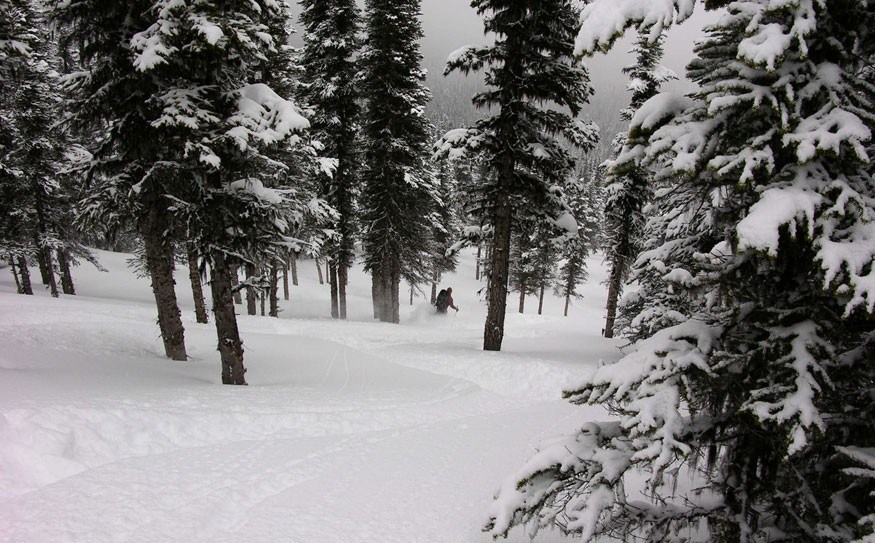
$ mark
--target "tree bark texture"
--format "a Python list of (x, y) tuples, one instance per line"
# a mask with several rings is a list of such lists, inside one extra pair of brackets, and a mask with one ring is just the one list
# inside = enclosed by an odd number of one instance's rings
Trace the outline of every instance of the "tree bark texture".
[(205, 300), (202, 280), (200, 272), (198, 254), (194, 243), (190, 241), (186, 242), (187, 258), (189, 269), (189, 277), (191, 285), (195, 309), (196, 321), (202, 324), (208, 323), (208, 317)]
[(565, 299), (564, 316), (567, 317), (568, 315), (571, 297), (570, 290), (566, 295)]
[(278, 261), (274, 261), (271, 265), (269, 279), (270, 283), (269, 293), (270, 297), (269, 302), (269, 316), (276, 318), (278, 318), (279, 309), (278, 308), (278, 290), (279, 276)]
[(72, 276), (70, 260), (69, 254), (64, 249), (57, 249), (57, 254), (61, 283), (62, 293), (69, 295), (76, 295), (75, 288)]
[(332, 259), (328, 261), (328, 276), (330, 287), (331, 316), (334, 320), (339, 318), (338, 279), (337, 267), (335, 261)]
[(50, 266), (49, 262), (46, 258), (46, 253), (43, 249), (40, 237), (37, 233), (34, 237), (34, 244), (36, 248), (35, 256), (40, 274), (42, 284), (47, 286), (54, 280), (50, 271)]
[(257, 316), (257, 302), (256, 289), (250, 285), (256, 274), (256, 269), (254, 264), (248, 262), (244, 265), (247, 284), (245, 288), (246, 293), (247, 311), (248, 315)]
[(239, 283), (239, 266), (235, 265), (228, 267), (230, 281), (232, 286), (233, 294), (233, 299), (235, 304), (242, 305), (242, 295), (240, 289), (238, 289)]
[(519, 300), (519, 313), (523, 314), (525, 310), (526, 292), (526, 284), (524, 280), (521, 286)]
[(216, 250), (212, 251), (211, 281), (212, 302), (222, 367), (222, 383), (232, 385), (246, 385), (243, 355), (244, 351), (237, 324), (229, 268), (224, 253)]
[(21, 281), (21, 292), (26, 295), (32, 295), (34, 294), (29, 270), (25, 256), (18, 256), (18, 265)]
[(187, 360), (184, 338), (184, 331), (175, 291), (175, 283), (173, 275), (173, 248), (164, 238), (164, 231), (169, 221), (161, 211), (160, 205), (157, 201), (147, 202), (145, 213), (139, 223), (141, 236), (143, 240), (147, 265), (158, 312), (158, 321), (167, 357), (178, 361)]
[(383, 306), (382, 299), (382, 284), (378, 273), (375, 269), (372, 273), (372, 300), (374, 319), (382, 320), (381, 317), (381, 311)]
[[(506, 190), (500, 190), (496, 196), (496, 204), (493, 214), (493, 223), (494, 233), (489, 275), (487, 310), (487, 316), (484, 333), (484, 350), (495, 351), (500, 351), (503, 339), (506, 309), (511, 231), (512, 222), (510, 200)], [(512, 175), (513, 169), (512, 164), (505, 166), (507, 176)]]
[(603, 334), (605, 338), (612, 338), (614, 335), (614, 330), (618, 300), (622, 287), (622, 283), (623, 279), (621, 271), (623, 267), (622, 256), (617, 256), (618, 260), (614, 261), (609, 279), (609, 284), (606, 308), (606, 319)]
[(542, 315), (544, 299), (545, 291), (545, 285), (541, 283), (539, 294), (539, 300), (538, 315)]
[(283, 295), (285, 301), (289, 301), (290, 297), (289, 286), (289, 270), (287, 264), (283, 262), (282, 271)]
[(295, 287), (299, 285), (298, 279), (297, 266), (297, 253), (293, 252), (291, 256), (289, 264), (292, 276), (292, 283)]
[(324, 285), (325, 283), (321, 265), (320, 261), (316, 258), (315, 262), (317, 270), (319, 282), (320, 285)]
[(475, 262), (475, 279), (479, 281), (481, 276), (480, 272), (481, 256), (482, 247), (478, 244)]
[(349, 266), (341, 262), (338, 268), (338, 285), (339, 307), (339, 318), (343, 320), (347, 320), (347, 296), (348, 274)]

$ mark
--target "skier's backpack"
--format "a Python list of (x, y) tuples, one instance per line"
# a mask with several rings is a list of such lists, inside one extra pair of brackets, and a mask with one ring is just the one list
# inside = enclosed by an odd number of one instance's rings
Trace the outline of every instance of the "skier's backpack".
[(445, 312), (448, 304), (449, 294), (446, 289), (443, 289), (438, 293), (435, 304), (437, 311), (441, 312)]

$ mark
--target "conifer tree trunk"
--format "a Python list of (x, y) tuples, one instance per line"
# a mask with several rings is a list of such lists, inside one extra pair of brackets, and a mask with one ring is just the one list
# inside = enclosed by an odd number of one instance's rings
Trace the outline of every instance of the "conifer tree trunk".
[(247, 283), (246, 289), (247, 314), (253, 316), (257, 315), (257, 298), (255, 288), (250, 285), (256, 273), (255, 265), (248, 262), (244, 264)]
[(70, 260), (67, 252), (58, 248), (57, 253), (61, 281), (62, 293), (69, 295), (76, 295), (71, 271)]
[(57, 281), (54, 272), (54, 265), (51, 251), (47, 248), (43, 248), (40, 252), (42, 253), (48, 270), (48, 274), (50, 291), (51, 296), (55, 298), (59, 298), (59, 293)]
[(279, 278), (278, 261), (275, 260), (271, 265), (270, 272), (270, 286), (269, 293), (270, 297), (269, 304), (269, 316), (276, 318), (278, 318), (278, 284)]
[(158, 312), (158, 322), (164, 344), (166, 356), (174, 360), (182, 361), (187, 359), (184, 338), (184, 331), (175, 291), (175, 284), (173, 274), (173, 249), (164, 239), (164, 230), (169, 220), (161, 213), (158, 201), (146, 201), (146, 210), (139, 223), (140, 233), (143, 240), (147, 266), (150, 274), (153, 292)]
[(539, 300), (538, 315), (542, 315), (544, 299), (545, 291), (545, 285), (542, 283), (540, 286), (539, 296)]
[(410, 296), (409, 305), (412, 306), (413, 306), (414, 302), (414, 287), (415, 286), (411, 285), (410, 290)]
[[(266, 314), (266, 300), (269, 295), (269, 292), (265, 292), (265, 289), (260, 288), (256, 291), (260, 304), (260, 316), (264, 317)], [(258, 267), (257, 273), (259, 278), (263, 277), (263, 271), (261, 267)]]
[(204, 324), (208, 323), (208, 316), (206, 308), (203, 286), (199, 268), (198, 256), (196, 248), (193, 242), (187, 241), (186, 245), (188, 266), (189, 266), (189, 276), (192, 290), (195, 309), (196, 319), (198, 323)]
[(331, 283), (330, 279), (331, 275), (330, 266), (330, 259), (326, 257), (325, 264), (325, 279), (326, 283), (330, 286), (328, 287), (331, 288)]
[(23, 294), (22, 285), (20, 281), (19, 276), (14, 258), (10, 255), (8, 258), (8, 262), (10, 265), (16, 286), (16, 292), (19, 294)]
[[(510, 201), (506, 189), (500, 189), (496, 197), (496, 204), (493, 216), (493, 226), (494, 230), (489, 273), (487, 318), (484, 333), (484, 350), (500, 351), (503, 339), (506, 309), (510, 246), (512, 221)], [(504, 171), (505, 179), (510, 179), (513, 173), (513, 165), (511, 160), (505, 158)]]
[(234, 303), (238, 305), (242, 305), (242, 295), (240, 289), (238, 289), (239, 283), (239, 265), (234, 265), (232, 266), (228, 266), (229, 276), (233, 291), (233, 297)]
[(478, 244), (475, 262), (475, 278), (478, 282), (481, 276), (480, 272), (481, 258), (481, 254), (482, 250), (481, 245)]
[(437, 287), (439, 279), (440, 278), (436, 278), (432, 283), (431, 288), (431, 303), (433, 306), (436, 302), (437, 292)]
[(567, 317), (568, 315), (571, 298), (570, 290), (566, 293), (565, 300), (564, 313), (564, 317)]
[(240, 338), (235, 313), (231, 282), (231, 270), (227, 263), (225, 254), (215, 249), (212, 253), (211, 280), (211, 288), (219, 351), (221, 356), (222, 370), (222, 383), (233, 385), (246, 385), (245, 374), (246, 370), (243, 361), (243, 347)]
[(374, 317), (375, 319), (382, 320), (381, 316), (383, 304), (382, 299), (382, 286), (379, 274), (375, 269), (372, 273), (372, 301)]
[(338, 279), (337, 267), (334, 259), (327, 260), (327, 269), (330, 288), (331, 317), (335, 319), (339, 318)]
[(282, 276), (283, 290), (284, 300), (287, 301), (290, 299), (289, 284), (289, 270), (287, 264), (283, 262), (282, 269)]
[(34, 246), (36, 247), (35, 256), (40, 274), (42, 284), (47, 286), (52, 282), (50, 270), (50, 266), (46, 258), (46, 254), (42, 247), (39, 234), (34, 234)]
[(290, 259), (289, 265), (292, 276), (292, 283), (295, 287), (299, 285), (298, 279), (297, 266), (297, 252), (292, 252)]
[(315, 262), (317, 270), (319, 282), (320, 285), (324, 285), (325, 283), (323, 275), (322, 270), (321, 264), (317, 258)]
[(338, 284), (339, 306), (339, 318), (343, 320), (347, 320), (347, 295), (348, 273), (349, 268), (347, 264), (341, 261), (338, 271)]
[(519, 313), (524, 313), (525, 307), (526, 291), (527, 289), (525, 279), (520, 286), (519, 309)]
[(400, 286), (401, 282), (400, 261), (393, 266), (393, 270), (390, 277), (391, 285), (391, 291), (390, 306), (389, 310), (390, 318), (389, 322), (397, 324), (400, 323)]
[(21, 280), (21, 293), (28, 295), (32, 295), (34, 294), (28, 266), (24, 256), (19, 256), (18, 259), (19, 269)]
[(618, 255), (617, 259), (614, 263), (609, 280), (609, 285), (606, 309), (606, 319), (603, 334), (605, 338), (612, 338), (614, 335), (614, 331), (617, 307), (619, 295), (622, 287), (622, 275), (621, 271), (623, 266), (621, 260), (623, 257)]

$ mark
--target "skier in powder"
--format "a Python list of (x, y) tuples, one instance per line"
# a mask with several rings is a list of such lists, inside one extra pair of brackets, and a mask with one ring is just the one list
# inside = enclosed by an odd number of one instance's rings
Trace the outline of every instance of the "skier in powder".
[(457, 313), (460, 309), (455, 305), (452, 296), (452, 288), (448, 287), (447, 289), (441, 290), (436, 299), (435, 305), (436, 307), (437, 313), (446, 314), (448, 307), (454, 309)]

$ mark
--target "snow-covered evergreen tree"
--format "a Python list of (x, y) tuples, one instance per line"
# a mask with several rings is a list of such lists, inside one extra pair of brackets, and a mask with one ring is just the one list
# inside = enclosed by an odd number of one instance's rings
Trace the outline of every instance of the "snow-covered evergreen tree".
[(153, 98), (163, 92), (157, 81), (136, 66), (131, 48), (135, 35), (149, 27), (151, 2), (144, 0), (116, 3), (96, 0), (55, 4), (53, 15), (58, 23), (62, 50), (75, 50), (83, 66), (70, 66), (71, 73), (66, 76), (70, 121), (77, 132), (90, 135), (92, 156), (87, 174), (89, 188), (83, 203), (85, 225), (116, 224), (133, 219), (142, 238), (166, 355), (175, 360), (186, 360), (184, 333), (174, 289), (173, 268), (174, 221), (169, 209), (172, 203), (168, 196), (174, 194), (171, 186), (178, 181), (173, 166), (176, 150), (167, 145), (173, 138), (165, 126), (154, 124), (159, 114)]
[(580, 297), (576, 289), (588, 279), (587, 259), (600, 244), (603, 224), (602, 209), (604, 202), (604, 192), (601, 168), (591, 160), (586, 160), (587, 166), (580, 177), (566, 184), (565, 193), (568, 204), (578, 223), (578, 235), (561, 246), (559, 251), (560, 263), (558, 272), (554, 282), (554, 293), (565, 300), (564, 315), (567, 317), (572, 300)]
[[(875, 441), (872, 419), (875, 270), (875, 187), (872, 183), (873, 86), (865, 74), (873, 55), (874, 12), (868, 2), (771, 1), (725, 2), (726, 11), (699, 48), (689, 74), (702, 88), (674, 120), (652, 134), (648, 157), (661, 167), (645, 247), (633, 274), (641, 283), (632, 350), (617, 363), (599, 368), (567, 396), (575, 403), (606, 403), (620, 419), (612, 423), (587, 423), (580, 433), (548, 443), (500, 492), (489, 528), (503, 535), (515, 524), (556, 525), (587, 540), (607, 533), (623, 539), (736, 542), (809, 541), (847, 542), (871, 537), (873, 479), (856, 477), (848, 457), (865, 464)], [(602, 22), (581, 32), (582, 49), (611, 40)], [(662, 113), (650, 112), (660, 118), (673, 115), (681, 102), (664, 99)], [(647, 481), (642, 500), (626, 484), (643, 475)], [(650, 3), (640, 2), (627, 18), (652, 16)], [(684, 13), (692, 2), (676, 2)], [(597, 0), (583, 16), (605, 3)]]
[[(613, 337), (617, 303), (630, 269), (639, 252), (645, 221), (644, 208), (651, 198), (651, 175), (640, 165), (651, 129), (638, 130), (618, 134), (616, 141), (617, 160), (608, 163), (607, 184), (607, 199), (605, 203), (605, 256), (610, 265), (604, 337)], [(623, 120), (629, 122), (645, 102), (657, 94), (664, 83), (676, 78), (675, 74), (659, 64), (663, 53), (663, 34), (652, 42), (646, 33), (641, 33), (632, 51), (636, 56), (636, 62), (622, 70), (630, 79), (628, 87), (632, 94), (630, 105), (620, 113)]]
[(75, 294), (70, 267), (77, 256), (93, 260), (88, 251), (78, 242), (73, 213), (74, 203), (72, 194), (79, 188), (72, 185), (73, 177), (64, 175), (69, 138), (63, 127), (58, 126), (60, 103), (58, 74), (55, 69), (51, 43), (38, 37), (49, 28), (43, 15), (32, 2), (0, 3), (0, 53), (4, 67), (0, 72), (0, 116), (3, 128), (0, 138), (0, 190), (3, 194), (0, 210), (0, 253), (8, 255), (21, 273), (27, 273), (26, 262), (37, 262), (43, 281), (54, 297), (62, 291), (66, 294)]
[(399, 322), (400, 286), (402, 278), (411, 284), (420, 284), (431, 280), (428, 264), (432, 249), (430, 217), (437, 197), (434, 179), (427, 160), (431, 129), (423, 110), (431, 95), (423, 83), (425, 75), (420, 67), (421, 59), (419, 41), (422, 36), (420, 18), (420, 0), (367, 0), (366, 5), (366, 42), (360, 58), (361, 74), (360, 91), (366, 103), (362, 119), (363, 156), (361, 212), (363, 229), (362, 235), (365, 269), (372, 275), (375, 316), (385, 322)]
[(359, 110), (356, 81), (357, 69), (355, 56), (360, 49), (358, 10), (354, 0), (301, 0), (303, 10), (300, 19), (305, 31), (302, 63), (304, 84), (301, 88), (302, 99), (311, 107), (312, 137), (320, 142), (324, 166), (317, 171), (324, 198), (337, 212), (336, 218), (324, 226), (336, 232), (336, 238), (325, 248), (329, 254), (329, 279), (332, 290), (332, 317), (346, 319), (348, 272), (354, 259), (355, 227), (355, 202), (357, 191), (358, 150), (356, 146)]
[[(489, 274), (488, 311), (484, 335), (484, 350), (500, 350), (504, 332), (510, 247), (515, 212), (538, 217), (560, 228), (568, 227), (572, 236), (576, 226), (561, 198), (561, 186), (573, 164), (572, 157), (557, 137), (563, 136), (574, 145), (585, 148), (594, 145), (597, 129), (574, 119), (591, 94), (587, 70), (573, 60), (573, 40), (578, 28), (576, 4), (570, 0), (473, 0), (472, 5), (484, 19), (484, 30), (495, 35), (497, 41), (492, 46), (463, 48), (449, 56), (446, 72), (459, 70), (464, 73), (484, 69), (487, 90), (475, 96), (474, 105), (492, 110), (492, 115), (477, 122), (473, 128), (450, 131), (439, 145), (439, 153), (457, 156), (470, 152), (481, 154), (489, 172), (477, 188), (475, 210), (481, 221), (477, 232), (490, 231), (493, 237)], [(556, 109), (544, 104), (556, 104)]]

